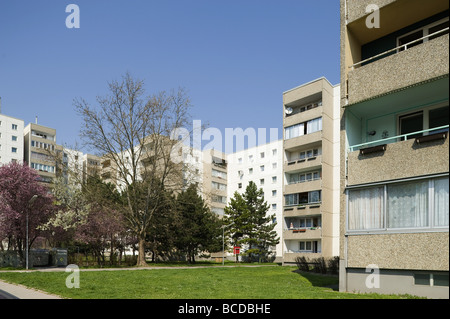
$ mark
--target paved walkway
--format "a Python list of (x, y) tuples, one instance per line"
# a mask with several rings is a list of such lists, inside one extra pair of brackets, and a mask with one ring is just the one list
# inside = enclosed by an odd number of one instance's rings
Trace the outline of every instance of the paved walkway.
[(0, 279), (0, 299), (61, 299), (60, 297), (56, 296), (43, 292), (28, 288), (21, 285), (11, 284), (5, 282)]

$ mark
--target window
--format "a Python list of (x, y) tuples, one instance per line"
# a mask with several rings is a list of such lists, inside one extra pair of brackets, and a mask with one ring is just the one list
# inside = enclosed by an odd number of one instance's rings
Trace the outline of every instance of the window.
[[(423, 29), (418, 31), (416, 31), (402, 37), (398, 38), (398, 45), (404, 45), (415, 40), (422, 38), (424, 35)], [(423, 40), (419, 40), (421, 41), (417, 41), (406, 46), (407, 49), (411, 48), (420, 44), (423, 43)], [(402, 47), (398, 49), (401, 51), (405, 50), (405, 47)]]
[(322, 106), (322, 102), (320, 99), (319, 101), (305, 105), (297, 106), (285, 106), (286, 112), (286, 117), (293, 116), (291, 115), (297, 114), (301, 112), (304, 112), (308, 110), (313, 109), (317, 107)]
[[(436, 107), (435, 106), (415, 112), (399, 116), (399, 131), (400, 135), (408, 134), (425, 130), (444, 126), (449, 125), (449, 107), (447, 104), (446, 106)], [(436, 130), (424, 134), (431, 134), (444, 131), (448, 131), (448, 128), (444, 128)], [(423, 133), (418, 133), (416, 134), (412, 134), (407, 137), (409, 139), (419, 137), (423, 135)]]
[(15, 124), (12, 124), (12, 130), (17, 130), (18, 128), (19, 127)]
[(388, 185), (387, 188), (387, 211), (393, 212), (388, 215), (387, 222), (387, 228), (404, 228), (423, 227), (428, 226), (428, 181), (423, 181), (421, 182), (416, 182)]
[(312, 242), (310, 241), (305, 241), (307, 242), (302, 241), (298, 244), (300, 244), (299, 249), (300, 247), (300, 251), (312, 251)]
[(290, 184), (294, 184), (303, 182), (308, 181), (319, 180), (320, 178), (320, 172), (318, 171), (314, 171), (316, 172), (299, 173), (289, 174), (287, 177), (289, 185)]
[(241, 189), (242, 189), (242, 183), (238, 183), (238, 188)]
[(13, 147), (11, 149), (12, 154), (13, 153), (17, 153), (17, 148)]
[(264, 165), (261, 165), (260, 167), (260, 171), (263, 172), (264, 170)]
[(285, 128), (285, 140), (305, 135), (305, 134), (309, 134), (322, 130), (322, 118), (318, 118), (302, 123), (301, 123), (291, 126)]
[(298, 159), (302, 160), (303, 159), (307, 159), (311, 158), (311, 159), (319, 155), (319, 149), (310, 149), (312, 150), (308, 150), (299, 152)]
[[(401, 36), (397, 38), (397, 45), (402, 47), (398, 49), (398, 52), (405, 50), (404, 44), (405, 45), (417, 39), (417, 41), (406, 46), (406, 49), (408, 49), (423, 43), (439, 37), (449, 33), (448, 30), (439, 33), (430, 37), (427, 36), (442, 30), (449, 27), (449, 22), (448, 18), (443, 19), (428, 25), (420, 29), (411, 32)], [(428, 38), (424, 38), (426, 39), (418, 40), (424, 37)]]
[(273, 149), (272, 151), (272, 155), (275, 156), (277, 155), (277, 149)]
[(304, 135), (304, 123), (300, 123), (300, 124), (295, 125), (285, 128), (285, 138), (286, 140)]
[(253, 172), (253, 168), (249, 168), (249, 174), (252, 174)]
[(276, 183), (277, 181), (277, 176), (273, 176), (272, 179), (272, 183)]
[(273, 163), (272, 165), (273, 169), (276, 169), (277, 167), (277, 163)]
[(276, 196), (277, 195), (277, 191), (276, 190), (272, 190), (272, 196)]
[(225, 184), (218, 183), (216, 182), (212, 182), (212, 188), (218, 190), (225, 191), (227, 188)]
[(227, 178), (227, 174), (228, 173), (224, 172), (218, 170), (212, 169), (212, 175), (213, 177), (217, 177), (221, 179), (225, 179)]
[(242, 164), (242, 158), (239, 158), (238, 161), (239, 164)]
[[(429, 110), (429, 116), (428, 114), (429, 120), (429, 128), (435, 128), (447, 125), (449, 124), (449, 108), (447, 105), (446, 107), (442, 107)], [(445, 131), (449, 129), (441, 129), (440, 131)], [(433, 131), (433, 133), (437, 133), (438, 131)]]
[(17, 141), (17, 136), (12, 136), (12, 141)]
[(319, 203), (321, 200), (321, 192), (320, 190), (318, 191), (313, 191), (301, 193), (285, 195), (285, 206), (289, 206), (303, 204), (308, 204)]
[(413, 275), (414, 281), (414, 285), (431, 286), (437, 286), (448, 287), (449, 285), (449, 277), (448, 273), (446, 274), (437, 274), (421, 273), (417, 273)]
[(432, 274), (433, 280), (433, 286), (441, 286), (448, 287), (449, 285), (449, 274)]
[(311, 253), (315, 253), (319, 252), (318, 241), (300, 241), (299, 244), (299, 248), (300, 252)]
[[(399, 119), (400, 129), (400, 134), (402, 135), (411, 133), (423, 130), (423, 112), (421, 111), (419, 112), (403, 116), (402, 115)], [(421, 136), (421, 134), (416, 134), (414, 135), (410, 135), (409, 134), (408, 139), (415, 138), (419, 136)]]
[(311, 203), (316, 203), (320, 202), (320, 191), (312, 191), (308, 193), (308, 202)]
[(261, 158), (264, 158), (265, 157), (265, 153), (263, 152), (261, 152), (260, 155)]
[(264, 185), (264, 179), (260, 179), (260, 185)]
[(212, 197), (212, 201), (214, 202), (226, 204), (227, 202), (227, 200), (225, 196), (221, 196), (213, 195)]
[(272, 209), (275, 210), (277, 209), (277, 204), (272, 204)]
[(307, 122), (307, 134), (309, 134), (322, 130), (322, 118), (316, 118), (318, 119), (311, 120)]
[(361, 189), (349, 190), (348, 195), (348, 230), (354, 230), (411, 229), (422, 228), (449, 227), (449, 180), (447, 176), (442, 178), (425, 179), (389, 184)]
[(430, 274), (414, 274), (414, 284), (417, 285), (425, 285), (429, 286), (431, 282)]

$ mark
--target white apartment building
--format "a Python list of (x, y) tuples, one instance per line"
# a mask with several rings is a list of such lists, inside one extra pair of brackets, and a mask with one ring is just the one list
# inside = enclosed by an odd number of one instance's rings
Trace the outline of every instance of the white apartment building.
[(279, 140), (233, 153), (227, 156), (228, 168), (228, 176), (227, 180), (228, 184), (228, 199), (232, 198), (235, 192), (243, 193), (251, 180), (264, 192), (264, 198), (270, 207), (268, 214), (275, 214), (275, 221), (277, 224), (274, 230), (276, 231), (280, 239), (279, 244), (275, 247), (276, 257), (275, 261), (281, 261), (283, 254), (283, 242), (282, 238), (283, 222), (283, 186), (282, 182), (283, 162), (283, 141)]
[(7, 164), (11, 162), (22, 162), (24, 155), (24, 139), (23, 135), (24, 125), (24, 121), (16, 118), (0, 114), (0, 165)]

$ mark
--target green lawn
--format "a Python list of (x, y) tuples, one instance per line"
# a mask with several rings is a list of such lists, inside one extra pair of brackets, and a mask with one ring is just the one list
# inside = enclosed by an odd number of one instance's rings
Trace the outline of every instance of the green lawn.
[(340, 293), (329, 287), (338, 285), (338, 278), (313, 274), (300, 274), (295, 272), (296, 267), (267, 266), (263, 267), (217, 267), (178, 269), (152, 269), (101, 271), (80, 271), (80, 288), (67, 288), (65, 284), (68, 273), (63, 272), (8, 272), (0, 273), (0, 279), (11, 282), (20, 284), (59, 295), (65, 298), (82, 299), (204, 299), (310, 299), (401, 298), (403, 296), (389, 296), (374, 294), (362, 294)]

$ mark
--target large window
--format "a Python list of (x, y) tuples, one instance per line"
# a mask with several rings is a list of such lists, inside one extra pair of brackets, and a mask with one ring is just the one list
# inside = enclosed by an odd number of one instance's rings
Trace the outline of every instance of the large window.
[(349, 231), (356, 230), (406, 229), (425, 228), (449, 227), (449, 177), (417, 180), (399, 183), (395, 183), (358, 189), (348, 190), (348, 227)]
[(321, 200), (321, 192), (320, 190), (318, 191), (312, 191), (308, 192), (300, 193), (285, 195), (285, 205), (288, 206), (306, 204), (310, 204), (319, 203)]
[(349, 192), (348, 207), (348, 226), (350, 230), (356, 230), (379, 229), (383, 228), (384, 222), (384, 214), (383, 187), (375, 187), (358, 190), (353, 190)]
[[(397, 40), (397, 46), (403, 46), (397, 50), (401, 51), (405, 50), (405, 44), (407, 49), (418, 45), (433, 39), (444, 35), (449, 33), (448, 30), (440, 32), (439, 31), (443, 30), (449, 27), (449, 22), (448, 18), (439, 21), (428, 25), (420, 29), (411, 32), (401, 36)], [(424, 37), (428, 38), (418, 40)], [(436, 34), (429, 37), (428, 36), (433, 34)], [(416, 42), (409, 43), (413, 41)]]
[(217, 190), (226, 191), (227, 188), (225, 184), (219, 183), (213, 181), (211, 184), (212, 188), (213, 189)]
[[(399, 134), (402, 135), (440, 127), (445, 126), (449, 124), (449, 107), (447, 104), (446, 106), (434, 107), (434, 106), (429, 108), (399, 116)], [(408, 135), (408, 139), (414, 138), (423, 135), (423, 133), (414, 134)], [(443, 131), (447, 131), (448, 127), (443, 129), (440, 129), (428, 132), (431, 134)]]
[(291, 126), (285, 128), (285, 140), (289, 139), (305, 135), (305, 134), (309, 134), (322, 130), (322, 118), (317, 118), (303, 123), (301, 123)]

